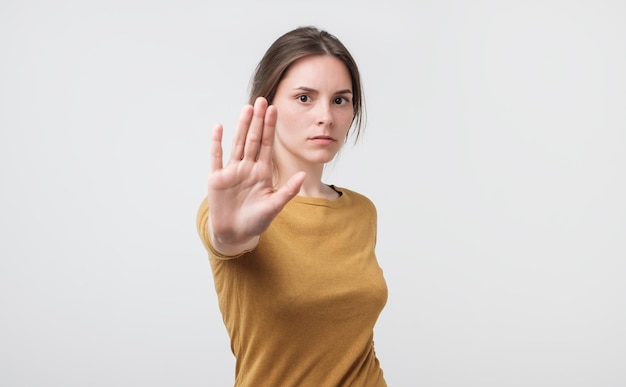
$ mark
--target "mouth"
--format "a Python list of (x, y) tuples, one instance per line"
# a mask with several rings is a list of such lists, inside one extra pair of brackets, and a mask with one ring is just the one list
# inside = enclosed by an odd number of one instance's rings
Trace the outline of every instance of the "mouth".
[(310, 141), (315, 144), (319, 146), (328, 146), (332, 144), (336, 141), (333, 137), (326, 135), (317, 135), (319, 136), (314, 136), (310, 138)]
[(326, 135), (319, 135), (317, 136), (312, 137), (309, 139), (316, 141), (314, 140), (325, 141), (336, 141), (333, 137)]

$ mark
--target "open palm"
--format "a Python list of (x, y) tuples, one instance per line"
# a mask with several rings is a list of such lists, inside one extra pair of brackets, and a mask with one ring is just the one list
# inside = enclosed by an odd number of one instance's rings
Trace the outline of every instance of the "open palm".
[(225, 253), (237, 253), (255, 246), (260, 234), (266, 230), (272, 221), (284, 207), (299, 191), (304, 179), (304, 172), (298, 173), (291, 177), (284, 186), (275, 191), (273, 185), (272, 151), (277, 114), (275, 107), (269, 106), (266, 100), (260, 96), (255, 102), (254, 106), (245, 106), (242, 111), (238, 123), (229, 160), (226, 166), (223, 166), (223, 157), (222, 142), (223, 126), (217, 125), (213, 130), (211, 142), (211, 171), (208, 182), (209, 226), (213, 243), (217, 249)]

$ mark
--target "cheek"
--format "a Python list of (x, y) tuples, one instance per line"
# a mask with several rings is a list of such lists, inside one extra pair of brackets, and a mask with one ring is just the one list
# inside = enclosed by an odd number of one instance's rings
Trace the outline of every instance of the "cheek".
[(297, 116), (296, 112), (292, 111), (294, 110), (288, 106), (282, 106), (278, 107), (277, 105), (277, 121), (284, 122), (293, 122), (295, 117), (297, 117)]
[(341, 119), (342, 126), (346, 127), (347, 129), (345, 130), (348, 130), (353, 120), (353, 114), (350, 110), (350, 112), (345, 112), (342, 114), (340, 119)]
[(305, 128), (316, 122), (313, 116), (302, 111), (287, 111), (277, 116), (277, 128), (281, 127), (292, 132)]
[(289, 133), (289, 128), (293, 127), (293, 123), (290, 121), (288, 117), (282, 116), (278, 116), (276, 124), (276, 130), (277, 132), (286, 133), (284, 134)]

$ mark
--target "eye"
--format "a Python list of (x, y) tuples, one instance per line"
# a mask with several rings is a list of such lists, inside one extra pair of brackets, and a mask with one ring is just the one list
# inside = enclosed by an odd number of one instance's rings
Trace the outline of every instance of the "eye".
[(349, 102), (348, 99), (347, 99), (343, 97), (336, 97), (333, 102), (338, 105), (342, 105), (347, 103)]
[(299, 95), (297, 98), (299, 101), (305, 103), (310, 101), (310, 96), (306, 95)]

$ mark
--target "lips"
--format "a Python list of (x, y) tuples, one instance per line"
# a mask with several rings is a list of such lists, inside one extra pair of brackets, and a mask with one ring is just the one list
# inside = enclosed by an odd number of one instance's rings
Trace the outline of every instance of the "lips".
[(333, 137), (325, 135), (319, 135), (317, 136), (311, 137), (312, 140), (318, 140), (331, 141), (335, 141), (335, 139)]
[(336, 141), (333, 137), (326, 135), (317, 135), (319, 136), (314, 136), (310, 138), (311, 142), (320, 146), (327, 146), (332, 144)]

